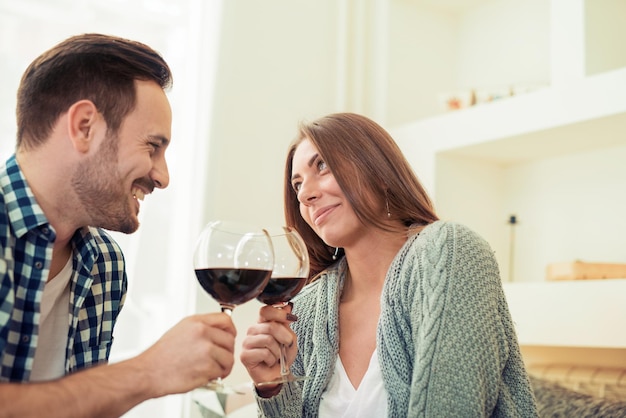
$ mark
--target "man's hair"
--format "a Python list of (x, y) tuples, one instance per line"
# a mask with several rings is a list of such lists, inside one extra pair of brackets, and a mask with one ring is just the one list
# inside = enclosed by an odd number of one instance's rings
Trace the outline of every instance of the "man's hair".
[(138, 42), (117, 37), (99, 34), (83, 34), (68, 38), (41, 55), (31, 63), (22, 77), (17, 96), (17, 147), (35, 148), (46, 140), (59, 117), (67, 111), (72, 104), (84, 99), (92, 101), (103, 116), (111, 135), (116, 134), (124, 118), (135, 106), (136, 99), (135, 80), (154, 81), (164, 90), (172, 86), (172, 75), (169, 67), (161, 55), (148, 46)]

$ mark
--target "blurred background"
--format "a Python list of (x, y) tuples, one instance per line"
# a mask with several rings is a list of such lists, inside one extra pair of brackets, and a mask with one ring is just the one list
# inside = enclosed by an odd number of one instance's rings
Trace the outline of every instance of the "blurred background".
[[(131, 236), (115, 235), (126, 251), (130, 294), (117, 326), (112, 362), (140, 353), (184, 315), (220, 309), (197, 285), (191, 263), (192, 244), (203, 225), (212, 218), (241, 219), (261, 225), (282, 225), (282, 178), (285, 153), (299, 122), (337, 111), (364, 113), (391, 131), (434, 199), (442, 218), (464, 222), (486, 237), (495, 250), (527, 358), (546, 365), (561, 357), (577, 367), (599, 366), (590, 359), (607, 359), (600, 366), (626, 368), (626, 335), (614, 329), (626, 326), (625, 279), (554, 287), (544, 275), (547, 264), (581, 259), (626, 264), (626, 199), (623, 192), (626, 174), (626, 52), (619, 42), (625, 37), (626, 0), (270, 0), (0, 0), (0, 155), (3, 161), (12, 153), (15, 140), (15, 94), (22, 72), (36, 56), (72, 34), (101, 32), (142, 41), (160, 52), (173, 68), (174, 88), (168, 93), (173, 109), (173, 140), (167, 154), (171, 178), (170, 188), (150, 195), (142, 205), (140, 230)], [(194, 417), (199, 415), (188, 394), (148, 401), (129, 412), (126, 417)], [(237, 307), (233, 316), (241, 339), (257, 315), (258, 301)], [(247, 373), (238, 363), (227, 383), (246, 383)]]

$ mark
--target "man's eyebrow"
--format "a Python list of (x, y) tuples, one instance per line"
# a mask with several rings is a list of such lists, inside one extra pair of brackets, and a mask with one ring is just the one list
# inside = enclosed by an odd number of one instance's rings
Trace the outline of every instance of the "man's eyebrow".
[(149, 138), (158, 142), (160, 142), (161, 147), (162, 146), (166, 146), (169, 145), (169, 139), (164, 136), (160, 135), (149, 135)]
[[(318, 152), (311, 157), (307, 163), (307, 167), (311, 167), (319, 156)], [(291, 181), (292, 181), (297, 178), (302, 177), (297, 173), (291, 177)]]

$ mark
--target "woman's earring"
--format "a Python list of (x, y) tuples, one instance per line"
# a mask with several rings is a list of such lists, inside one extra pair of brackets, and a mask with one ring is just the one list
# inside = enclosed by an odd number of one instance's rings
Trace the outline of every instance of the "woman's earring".
[(339, 252), (339, 247), (336, 247), (335, 251), (332, 257), (333, 260), (337, 260), (338, 250)]
[(391, 214), (390, 212), (388, 199), (386, 197), (386, 201), (387, 217), (390, 218), (391, 218)]

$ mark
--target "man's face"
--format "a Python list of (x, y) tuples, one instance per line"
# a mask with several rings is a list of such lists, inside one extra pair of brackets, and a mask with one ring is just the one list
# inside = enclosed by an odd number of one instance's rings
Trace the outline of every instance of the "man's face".
[(171, 138), (171, 109), (165, 93), (155, 82), (136, 81), (137, 97), (136, 107), (126, 116), (117, 135), (105, 137), (94, 155), (79, 166), (72, 178), (72, 183), (88, 215), (91, 219), (90, 225), (130, 234), (138, 229), (139, 223), (138, 216), (141, 200), (156, 187), (165, 188), (169, 183), (169, 175), (165, 158), (165, 151)]

